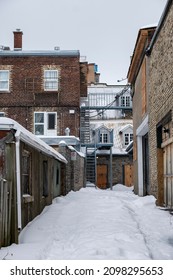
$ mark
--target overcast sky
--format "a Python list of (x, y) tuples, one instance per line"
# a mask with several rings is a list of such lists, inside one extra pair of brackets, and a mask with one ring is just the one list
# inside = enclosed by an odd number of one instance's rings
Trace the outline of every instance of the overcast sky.
[(23, 32), (23, 50), (53, 50), (55, 46), (59, 46), (62, 50), (69, 49), (80, 51), (81, 56), (86, 56), (88, 62), (97, 64), (100, 74), (101, 72), (100, 81), (110, 84), (116, 84), (119, 79), (126, 77), (130, 61), (130, 56), (132, 55), (138, 32), (140, 28), (146, 25), (158, 23), (166, 3), (166, 0), (0, 0), (0, 45), (10, 46), (13, 49), (13, 32), (16, 28), (20, 28)]

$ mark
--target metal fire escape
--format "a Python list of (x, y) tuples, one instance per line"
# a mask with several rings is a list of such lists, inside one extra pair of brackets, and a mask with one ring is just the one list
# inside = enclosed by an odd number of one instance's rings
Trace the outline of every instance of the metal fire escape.
[[(88, 106), (88, 100), (86, 101), (85, 99), (85, 106), (81, 106), (80, 113), (80, 136), (81, 146), (85, 147), (86, 148), (85, 153), (86, 151), (86, 180), (96, 185), (96, 149), (95, 145), (92, 144), (90, 140), (90, 109)], [(86, 110), (86, 106), (88, 107)]]
[[(90, 118), (91, 110), (96, 110), (98, 113), (100, 110), (103, 112), (107, 110), (119, 110), (123, 113), (122, 114), (126, 111), (132, 110), (132, 107), (125, 107), (118, 104), (119, 97), (120, 97), (125, 94), (128, 89), (129, 91), (129, 86), (125, 86), (121, 91), (116, 94), (96, 94), (95, 93), (93, 101), (92, 99), (91, 101), (89, 97), (85, 98), (81, 98), (80, 117), (80, 137), (81, 147), (85, 147), (86, 159), (86, 180), (89, 182), (94, 183), (92, 184), (97, 185), (97, 169), (96, 156), (96, 152), (100, 145), (94, 141), (94, 144), (91, 140), (90, 135)], [(112, 145), (110, 145), (111, 149)]]

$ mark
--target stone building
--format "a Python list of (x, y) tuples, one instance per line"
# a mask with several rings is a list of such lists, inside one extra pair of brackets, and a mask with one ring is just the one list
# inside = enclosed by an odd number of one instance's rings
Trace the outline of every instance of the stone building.
[(171, 208), (173, 207), (173, 130), (173, 77), (173, 0), (168, 0), (155, 32), (153, 27), (140, 29), (128, 73), (128, 80), (131, 84), (133, 100), (133, 114), (134, 136), (134, 178), (135, 192), (140, 195), (153, 194), (157, 199), (157, 204)]
[(150, 45), (147, 51), (147, 54), (150, 62), (149, 83), (149, 102), (150, 106), (149, 121), (149, 133), (150, 161), (150, 185), (151, 191), (157, 198), (157, 204), (172, 208), (173, 206), (173, 0), (168, 0), (159, 23)]
[(148, 47), (156, 28), (155, 26), (146, 26), (148, 27), (143, 27), (139, 30), (130, 66), (128, 72), (128, 81), (131, 85), (131, 93), (133, 100), (133, 153), (134, 175), (134, 189), (136, 193), (142, 196), (150, 193), (149, 180), (149, 158), (148, 135), (148, 131), (149, 129), (148, 124), (149, 104), (148, 97), (149, 75), (149, 60), (145, 53), (147, 47)]

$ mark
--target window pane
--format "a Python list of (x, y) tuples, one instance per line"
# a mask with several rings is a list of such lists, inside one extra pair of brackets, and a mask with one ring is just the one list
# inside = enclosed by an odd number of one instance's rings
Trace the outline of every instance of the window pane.
[(35, 134), (38, 135), (44, 135), (44, 125), (35, 125)]
[(129, 143), (129, 134), (125, 134), (125, 139), (124, 137), (125, 141), (125, 145), (128, 145)]
[(8, 89), (8, 82), (6, 81), (0, 81), (0, 89)]
[(45, 81), (45, 89), (57, 89), (58, 88), (58, 84), (57, 81)]
[(9, 88), (9, 71), (0, 71), (0, 90), (8, 90)]
[(59, 71), (55, 70), (45, 70), (44, 75), (46, 79), (57, 79), (58, 76), (57, 73)]
[(48, 129), (55, 129), (55, 114), (48, 114)]
[(126, 106), (129, 107), (130, 105), (130, 96), (126, 96)]
[(103, 134), (103, 142), (106, 143), (108, 142), (108, 135), (107, 134)]
[(8, 80), (9, 76), (9, 72), (7, 71), (0, 71), (0, 80)]
[(35, 113), (35, 123), (44, 123), (44, 113)]
[(125, 104), (125, 97), (123, 97), (125, 96), (121, 97), (121, 106), (123, 106), (124, 108)]

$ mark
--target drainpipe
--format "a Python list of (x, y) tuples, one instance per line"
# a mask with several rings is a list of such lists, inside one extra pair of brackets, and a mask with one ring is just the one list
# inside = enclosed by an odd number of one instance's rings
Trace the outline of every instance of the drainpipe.
[(15, 136), (16, 142), (16, 171), (17, 187), (17, 208), (18, 224), (18, 229), (19, 231), (22, 227), (21, 210), (21, 185), (20, 168), (20, 139), (19, 134), (17, 131)]

